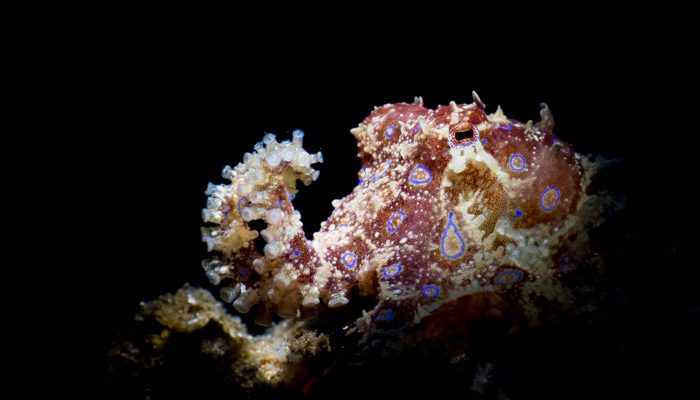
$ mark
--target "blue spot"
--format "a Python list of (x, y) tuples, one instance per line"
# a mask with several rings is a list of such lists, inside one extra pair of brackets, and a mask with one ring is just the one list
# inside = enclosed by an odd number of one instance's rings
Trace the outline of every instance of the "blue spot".
[(383, 269), (383, 275), (387, 278), (391, 278), (396, 276), (400, 273), (401, 273), (403, 268), (402, 265), (398, 264), (395, 264), (388, 266)]
[(300, 253), (299, 250), (295, 250), (293, 254), (295, 255), (293, 256), (299, 256)]
[(277, 205), (277, 206), (281, 206), (282, 204), (282, 200), (278, 200)]
[(372, 177), (372, 181), (374, 181), (384, 175), (386, 172), (391, 166), (390, 161), (388, 160), (386, 161), (385, 162), (385, 166), (380, 173)]
[(356, 265), (357, 261), (357, 257), (355, 253), (351, 252), (345, 252), (341, 257), (342, 260), (345, 265), (348, 269), (353, 269)]
[(510, 285), (519, 281), (523, 278), (523, 274), (521, 271), (513, 269), (508, 269), (501, 272), (497, 277), (497, 283), (501, 285)]
[(339, 225), (340, 228), (344, 227), (348, 227), (348, 224), (344, 223), (343, 223)]
[(434, 285), (428, 285), (422, 288), (422, 294), (429, 298), (435, 298), (439, 296), (440, 291), (438, 287)]
[(376, 318), (377, 321), (389, 321), (393, 320), (394, 316), (394, 314), (393, 310), (389, 309), (384, 309), (379, 312)]
[(398, 229), (405, 219), (405, 214), (403, 210), (400, 210), (391, 215), (387, 221), (387, 231), (390, 233), (394, 233)]
[(520, 210), (516, 210), (516, 214), (515, 212), (516, 217), (520, 217), (522, 215), (522, 211)]
[(242, 198), (241, 197), (237, 203), (237, 208), (239, 216), (242, 218), (241, 207), (241, 203), (242, 201), (246, 201), (247, 203), (247, 199), (243, 197)]
[(562, 257), (561, 262), (564, 264), (569, 264), (571, 260), (571, 257), (568, 255), (566, 255)]
[(241, 278), (245, 279), (249, 276), (249, 272), (248, 269), (244, 268), (241, 268), (239, 272)]
[[(424, 166), (418, 164), (411, 172), (409, 176), (409, 181), (415, 185), (421, 185), (429, 183), (432, 179), (432, 175), (429, 169)], [(421, 171), (427, 175), (424, 179), (415, 179), (415, 175)]]
[(484, 144), (487, 144), (488, 143), (488, 139), (486, 138), (484, 138), (483, 141)]
[[(521, 155), (516, 153), (515, 153), (510, 156), (509, 164), (510, 168), (514, 171), (519, 172), (523, 171), (526, 167), (526, 162), (525, 158)], [(513, 162), (517, 162), (520, 161), (520, 167), (517, 167)]]
[(394, 125), (390, 125), (385, 131), (385, 135), (387, 138), (391, 138), (393, 135), (395, 130), (395, 126)]
[[(460, 234), (457, 227), (453, 221), (453, 213), (449, 213), (449, 221), (443, 233), (441, 241), (441, 249), (443, 256), (444, 256), (450, 259), (456, 259), (462, 256), (466, 249), (466, 244), (464, 240)], [(445, 245), (450, 229), (451, 229), (456, 236), (460, 243), (460, 249), (458, 252), (451, 254), (446, 250)]]
[(501, 129), (509, 131), (512, 130), (513, 126), (509, 124), (510, 125), (505, 126), (501, 126)]
[(420, 124), (418, 123), (416, 123), (413, 128), (412, 131), (413, 134), (417, 133), (420, 129)]
[[(548, 212), (552, 210), (557, 206), (560, 199), (560, 193), (556, 186), (552, 185), (543, 191), (540, 197), (540, 205), (543, 210)], [(545, 197), (549, 192), (553, 192), (556, 194), (556, 198), (552, 204), (548, 206), (544, 204)]]
[(227, 220), (228, 220), (229, 215), (229, 211), (231, 210), (227, 209), (226, 210), (224, 213), (224, 219)]

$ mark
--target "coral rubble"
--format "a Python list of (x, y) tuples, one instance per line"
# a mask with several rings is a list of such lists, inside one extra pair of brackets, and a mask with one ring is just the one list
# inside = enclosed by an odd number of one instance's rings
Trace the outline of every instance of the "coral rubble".
[(250, 335), (239, 317), (229, 315), (220, 303), (207, 290), (191, 288), (187, 285), (175, 293), (164, 295), (154, 301), (143, 303), (136, 316), (134, 329), (114, 346), (110, 353), (111, 364), (114, 368), (128, 372), (121, 375), (128, 375), (135, 372), (146, 376), (149, 370), (156, 370), (179, 358), (200, 358), (206, 365), (202, 368), (208, 372), (216, 371), (220, 380), (229, 382), (233, 391), (239, 389), (248, 392), (273, 389), (280, 386), (298, 386), (305, 381), (310, 359), (319, 353), (326, 353), (331, 350), (327, 336), (305, 329), (300, 322), (285, 321), (275, 326), (262, 335)]

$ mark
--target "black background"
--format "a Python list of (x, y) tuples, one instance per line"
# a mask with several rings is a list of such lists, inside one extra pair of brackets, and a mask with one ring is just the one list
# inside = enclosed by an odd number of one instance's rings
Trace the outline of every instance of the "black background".
[(565, 45), (545, 44), (538, 38), (465, 46), (465, 50), (439, 51), (421, 46), (392, 49), (388, 41), (368, 41), (358, 48), (348, 48), (344, 42), (307, 47), (306, 37), (249, 45), (247, 39), (226, 43), (210, 40), (207, 34), (177, 37), (162, 33), (139, 39), (116, 52), (104, 52), (80, 67), (83, 118), (75, 124), (82, 134), (67, 138), (75, 145), (77, 157), (65, 160), (65, 174), (80, 178), (74, 190), (83, 212), (71, 224), (82, 233), (73, 237), (80, 290), (66, 295), (65, 304), (79, 307), (86, 326), (72, 331), (73, 338), (89, 349), (82, 379), (104, 391), (104, 354), (116, 332), (128, 324), (140, 301), (149, 300), (189, 283), (210, 289), (199, 264), (206, 251), (198, 233), (207, 182), (223, 182), (219, 174), (224, 165), (235, 165), (267, 131), (285, 140), (296, 127), (305, 130), (304, 148), (325, 154), (319, 181), (300, 190), (295, 202), (309, 236), (331, 212), (330, 202), (352, 191), (360, 165), (350, 131), (375, 107), (389, 102), (409, 102), (421, 95), (429, 108), (451, 101), (471, 103), (471, 90), (477, 91), (491, 113), (500, 105), (508, 117), (524, 121), (538, 119), (539, 102), (547, 102), (555, 116), (555, 133), (581, 153), (625, 160), (604, 173), (604, 185), (627, 198), (627, 206), (608, 239), (619, 260), (618, 282), (626, 300), (623, 307), (607, 311), (620, 320), (620, 327), (601, 326), (590, 344), (562, 347), (573, 354), (561, 368), (574, 371), (565, 381), (531, 390), (524, 395), (633, 394), (699, 393), (692, 383), (700, 307), (695, 287), (700, 276), (690, 255), (699, 243), (695, 225), (697, 210), (691, 190), (695, 115), (686, 108), (691, 89), (683, 75), (687, 68), (676, 50), (660, 52), (667, 42), (629, 39), (601, 40), (577, 39)]

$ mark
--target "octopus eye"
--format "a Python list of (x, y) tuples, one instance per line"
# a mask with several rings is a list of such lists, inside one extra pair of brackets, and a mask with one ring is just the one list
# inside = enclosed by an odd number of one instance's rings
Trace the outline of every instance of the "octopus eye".
[(464, 140), (469, 140), (473, 138), (474, 137), (472, 128), (470, 127), (465, 128), (467, 129), (459, 129), (454, 132), (454, 137), (456, 141), (460, 142)]
[(464, 148), (472, 144), (480, 139), (480, 135), (476, 127), (467, 122), (462, 122), (450, 127), (448, 142), (449, 146), (453, 148)]

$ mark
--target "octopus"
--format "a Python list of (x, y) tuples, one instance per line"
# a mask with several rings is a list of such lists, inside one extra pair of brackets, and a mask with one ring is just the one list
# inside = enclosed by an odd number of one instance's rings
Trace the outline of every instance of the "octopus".
[[(361, 333), (391, 333), (408, 326), (422, 325), (424, 337), (441, 341), (459, 323), (490, 316), (535, 325), (554, 311), (575, 305), (576, 289), (566, 277), (594, 261), (588, 232), (600, 225), (615, 202), (609, 194), (591, 191), (591, 179), (605, 162), (580, 155), (553, 133), (554, 121), (548, 106), (541, 104), (540, 121), (523, 123), (507, 118), (500, 107), (489, 115), (477, 94), (472, 92), (473, 102), (426, 108), (419, 97), (412, 103), (389, 104), (376, 108), (351, 132), (356, 139), (362, 167), (358, 174), (358, 184), (346, 198), (332, 201), (334, 211), (310, 240), (303, 232), (301, 218), (293, 203), (299, 181), (308, 186), (320, 176), (312, 166), (323, 161), (322, 153), (310, 154), (302, 146), (304, 131), (294, 130), (291, 140), (279, 141), (270, 133), (235, 167), (224, 167), (222, 176), (231, 183), (209, 185), (207, 206), (203, 211), (202, 238), (213, 256), (202, 263), (210, 282), (222, 286), (219, 296), (243, 314), (259, 303), (255, 323), (269, 326), (275, 314), (288, 319), (302, 318), (317, 307), (342, 308), (353, 302), (353, 293), (376, 298), (376, 307), (364, 311), (354, 325)], [(257, 232), (249, 223), (262, 219), (267, 226)], [(264, 247), (254, 244), (259, 235), (265, 241)]]

